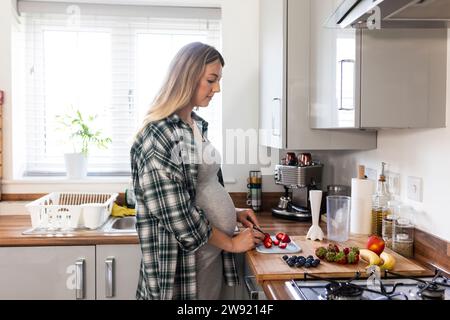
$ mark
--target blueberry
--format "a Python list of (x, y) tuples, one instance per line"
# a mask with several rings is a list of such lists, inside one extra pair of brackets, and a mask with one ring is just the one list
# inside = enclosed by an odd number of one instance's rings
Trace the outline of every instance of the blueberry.
[(311, 264), (312, 267), (317, 267), (318, 265), (317, 261), (315, 259)]
[(291, 267), (292, 267), (296, 264), (292, 261), (288, 261), (287, 264)]
[(320, 259), (315, 259), (314, 261), (318, 266), (320, 263)]
[(307, 261), (304, 265), (305, 268), (310, 268), (311, 266), (312, 265), (308, 262)]
[(310, 255), (306, 258), (309, 259), (313, 259), (314, 261), (314, 257), (311, 255)]
[(302, 260), (298, 260), (296, 264), (297, 267), (301, 267), (305, 265), (305, 260), (301, 259)]
[(307, 259), (303, 256), (298, 256), (298, 259), (305, 259), (305, 260)]
[(287, 261), (289, 257), (286, 255), (285, 255), (281, 258), (286, 261), (286, 259)]
[(294, 255), (290, 258), (297, 259), (297, 257), (298, 256)]

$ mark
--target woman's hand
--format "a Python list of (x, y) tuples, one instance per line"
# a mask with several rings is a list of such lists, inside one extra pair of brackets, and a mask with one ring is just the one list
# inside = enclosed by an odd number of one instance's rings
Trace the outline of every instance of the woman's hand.
[(255, 244), (255, 241), (254, 232), (252, 228), (246, 228), (244, 231), (240, 232), (237, 236), (233, 237), (231, 241), (232, 243), (232, 247), (231, 252), (236, 253), (245, 252), (254, 248)]
[(237, 221), (243, 224), (244, 227), (249, 228), (253, 228), (253, 224), (259, 227), (259, 223), (253, 210), (251, 209), (240, 209), (236, 208)]

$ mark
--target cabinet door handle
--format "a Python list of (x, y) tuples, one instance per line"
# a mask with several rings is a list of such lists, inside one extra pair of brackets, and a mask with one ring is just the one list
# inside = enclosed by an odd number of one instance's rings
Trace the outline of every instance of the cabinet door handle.
[[(355, 60), (351, 59), (344, 59), (339, 61), (340, 67), (340, 100), (338, 108), (338, 110), (354, 110), (354, 103), (353, 101), (350, 107), (344, 106), (343, 97), (344, 76), (344, 63), (347, 63), (353, 67), (351, 69), (353, 72), (351, 76), (354, 77), (354, 68)], [(354, 91), (354, 86), (353, 89)]]
[(85, 280), (84, 278), (85, 266), (85, 259), (83, 258), (79, 258), (75, 263), (76, 286), (76, 299), (84, 299), (85, 294), (84, 290), (85, 286), (84, 284)]
[[(280, 136), (281, 132), (281, 126), (282, 128), (281, 119), (282, 118), (280, 113), (282, 112), (282, 102), (281, 98), (278, 98), (276, 97), (272, 99), (272, 102), (278, 102), (278, 104), (276, 104), (277, 108), (275, 111), (275, 107), (273, 108), (272, 113), (272, 135), (275, 136)], [(275, 128), (276, 124), (275, 123), (275, 118), (279, 118), (279, 126), (276, 130)]]
[(115, 258), (113, 257), (108, 257), (105, 261), (105, 296), (106, 298), (110, 298), (114, 297), (114, 268)]
[(253, 280), (251, 280), (255, 278), (254, 276), (245, 276), (244, 278), (247, 289), (249, 294), (250, 300), (259, 300), (259, 293), (258, 291), (253, 284)]

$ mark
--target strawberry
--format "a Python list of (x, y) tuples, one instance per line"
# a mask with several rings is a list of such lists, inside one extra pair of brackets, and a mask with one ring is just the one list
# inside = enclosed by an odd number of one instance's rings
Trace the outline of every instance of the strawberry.
[(276, 239), (272, 241), (274, 243), (272, 244), (278, 246), (280, 243), (280, 241)]
[(347, 262), (350, 264), (357, 264), (359, 261), (359, 254), (355, 253), (357, 252), (351, 251), (347, 256)]
[(345, 254), (343, 253), (345, 252), (340, 252), (336, 254), (334, 261), (338, 263), (339, 264), (347, 264), (347, 258)]
[(279, 241), (287, 243), (289, 243), (291, 240), (288, 234), (287, 234), (283, 232), (278, 232), (280, 233), (277, 233), (276, 237)]
[(347, 255), (349, 254), (350, 250), (351, 249), (347, 247), (343, 249), (344, 254)]
[(263, 241), (263, 243), (266, 248), (271, 248), (272, 246), (273, 241), (272, 240), (269, 236), (268, 238), (266, 237)]
[(287, 247), (287, 243), (283, 242), (282, 241), (279, 245), (279, 248), (284, 249)]
[(284, 235), (284, 233), (280, 232), (276, 234), (276, 238), (279, 240), (281, 240), (281, 239)]
[(320, 247), (315, 250), (315, 255), (320, 259), (324, 259), (327, 253), (327, 249), (324, 247)]
[(333, 252), (328, 251), (325, 256), (325, 260), (329, 262), (333, 262), (335, 258), (336, 254), (337, 253)]
[(329, 251), (327, 252), (331, 252), (338, 253), (340, 251), (338, 246), (335, 244), (329, 244), (327, 250)]

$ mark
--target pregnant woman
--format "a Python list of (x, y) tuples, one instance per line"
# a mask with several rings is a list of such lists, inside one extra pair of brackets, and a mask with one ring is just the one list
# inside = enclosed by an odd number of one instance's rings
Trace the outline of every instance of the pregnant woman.
[[(177, 54), (170, 65), (168, 75), (161, 89), (157, 95), (136, 136), (130, 153), (132, 174), (137, 206), (137, 228), (142, 254), (137, 299), (221, 299), (222, 284), (233, 286), (239, 283), (233, 253), (244, 252), (253, 248), (263, 236), (251, 228), (259, 223), (251, 210), (236, 210), (231, 199), (223, 186), (219, 155), (207, 138), (207, 123), (193, 112), (194, 107), (207, 107), (215, 93), (219, 92), (224, 59), (214, 47), (197, 42), (186, 45)], [(246, 229), (235, 235), (236, 221), (242, 222)]]

